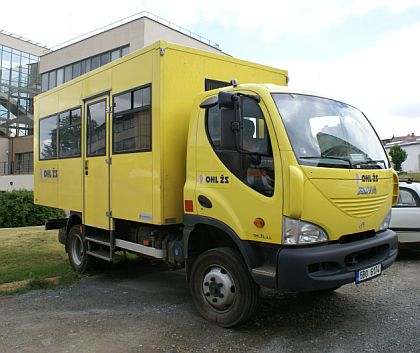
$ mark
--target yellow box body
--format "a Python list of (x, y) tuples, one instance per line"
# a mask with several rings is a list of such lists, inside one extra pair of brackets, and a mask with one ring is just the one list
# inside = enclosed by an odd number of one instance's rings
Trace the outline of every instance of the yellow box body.
[[(128, 55), (47, 92), (35, 97), (34, 152), (35, 203), (83, 213), (84, 224), (106, 229), (114, 228), (111, 219), (115, 218), (159, 225), (181, 223), (183, 215), (183, 189), (186, 177), (187, 133), (195, 96), (205, 90), (205, 79), (228, 82), (233, 78), (242, 83), (272, 83), (287, 86), (287, 71), (280, 70), (220, 55), (159, 41), (152, 45)], [(104, 156), (88, 158), (86, 154), (86, 115), (88, 104), (105, 99), (106, 104), (110, 107), (114, 95), (147, 84), (151, 84), (152, 151), (116, 154), (112, 154), (112, 113), (107, 113), (106, 133), (107, 137), (107, 150)], [(39, 159), (39, 120), (76, 107), (82, 107), (81, 142), (81, 156), (76, 158), (56, 158), (48, 160)], [(109, 218), (107, 212), (113, 212)], [(86, 166), (89, 171), (85, 176)]]

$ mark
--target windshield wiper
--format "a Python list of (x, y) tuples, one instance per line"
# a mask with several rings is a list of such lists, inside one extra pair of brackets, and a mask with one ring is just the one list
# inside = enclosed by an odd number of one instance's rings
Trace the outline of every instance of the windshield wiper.
[[(377, 167), (377, 169), (381, 169), (385, 169), (386, 165), (385, 161), (383, 160), (365, 160), (367, 161), (363, 161), (356, 163), (355, 164), (356, 169), (359, 166), (368, 166)], [(383, 168), (379, 165), (380, 162), (383, 166)]]
[(301, 159), (328, 159), (344, 161), (348, 163), (351, 169), (353, 169), (353, 165), (350, 159), (349, 158), (332, 156), (326, 156), (323, 155), (319, 156), (302, 156), (298, 158)]

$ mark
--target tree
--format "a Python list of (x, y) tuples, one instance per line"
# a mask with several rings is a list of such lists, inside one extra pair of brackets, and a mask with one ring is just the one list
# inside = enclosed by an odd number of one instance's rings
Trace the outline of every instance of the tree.
[(407, 152), (402, 148), (398, 145), (394, 145), (390, 150), (389, 154), (391, 157), (392, 162), (394, 165), (394, 169), (397, 171), (402, 171), (401, 166), (403, 162), (407, 159)]

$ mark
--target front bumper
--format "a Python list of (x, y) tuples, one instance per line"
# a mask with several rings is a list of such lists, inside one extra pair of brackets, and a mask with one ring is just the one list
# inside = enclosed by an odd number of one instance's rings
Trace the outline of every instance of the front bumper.
[(313, 291), (334, 288), (348, 283), (355, 282), (355, 272), (361, 269), (369, 267), (377, 264), (382, 264), (382, 270), (390, 266), (396, 260), (398, 249), (398, 243), (396, 233), (390, 230), (387, 230), (377, 234), (371, 238), (344, 244), (332, 244), (303, 248), (288, 248), (284, 247), (279, 250), (277, 258), (277, 289), (283, 291), (294, 291), (298, 292), (307, 291)]

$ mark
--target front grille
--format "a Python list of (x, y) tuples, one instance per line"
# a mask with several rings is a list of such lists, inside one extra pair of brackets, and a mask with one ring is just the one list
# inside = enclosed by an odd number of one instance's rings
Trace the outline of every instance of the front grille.
[(341, 237), (338, 240), (340, 244), (345, 244), (362, 240), (374, 237), (376, 233), (372, 230), (373, 231), (370, 231), (358, 233), (344, 235)]
[(388, 196), (387, 195), (383, 196), (379, 196), (366, 198), (362, 198), (338, 199), (330, 199), (339, 209), (348, 214), (355, 217), (361, 218), (369, 216), (379, 209), (386, 200)]

